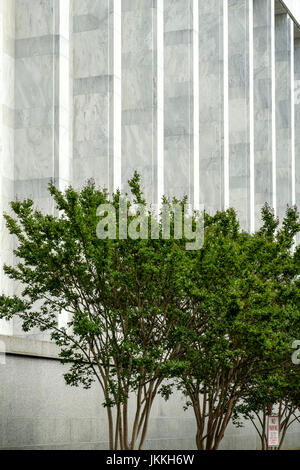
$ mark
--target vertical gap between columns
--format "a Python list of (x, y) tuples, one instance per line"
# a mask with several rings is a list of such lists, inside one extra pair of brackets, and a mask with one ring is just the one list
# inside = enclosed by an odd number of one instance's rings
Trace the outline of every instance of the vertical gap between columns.
[[(53, 0), (53, 6), (52, 29), (52, 42), (53, 54), (52, 61), (53, 59), (52, 67), (52, 71), (53, 75), (52, 80), (53, 80), (52, 87), (52, 157), (53, 173), (54, 185), (57, 181), (58, 172), (56, 166), (56, 154), (55, 137), (56, 125), (57, 125), (55, 117), (55, 111), (56, 99), (55, 101), (56, 93), (56, 87), (59, 86), (59, 81), (57, 84), (56, 75), (56, 47), (55, 43), (56, 37), (56, 0)], [(59, 35), (59, 23), (58, 26), (58, 33)], [(59, 21), (59, 15), (58, 17), (58, 23)], [(54, 211), (54, 206), (53, 209)]]
[[(58, 155), (58, 160), (57, 164), (58, 172), (58, 187), (63, 191), (70, 182), (70, 143), (69, 136), (70, 130), (69, 125), (69, 121), (66, 120), (66, 116), (70, 114), (70, 0), (64, 0), (64, 2), (59, 2), (59, 9), (58, 16), (59, 29), (57, 32), (58, 36), (58, 51), (59, 57), (58, 61), (59, 73), (59, 90), (57, 108), (58, 106), (56, 113), (58, 117), (57, 131), (59, 140), (57, 149)], [(64, 52), (63, 41), (67, 42), (66, 56), (63, 56), (62, 51)], [(66, 171), (66, 164), (65, 159), (68, 159), (68, 166)], [(65, 132), (63, 132), (62, 127), (64, 127)]]
[(228, 0), (223, 0), (223, 84), (224, 88), (223, 92), (224, 98), (224, 130), (223, 128), (224, 136), (223, 143), (224, 147), (223, 149), (224, 171), (224, 208), (225, 210), (229, 208), (229, 88), (228, 65), (229, 67), (228, 58), (229, 49), (228, 34)]
[(160, 207), (164, 193), (164, 0), (157, 0), (157, 203)]
[(114, 0), (113, 3), (113, 96), (113, 140), (113, 190), (121, 189), (121, 138), (122, 106), (121, 108), (122, 95), (121, 82), (122, 74), (121, 45), (122, 47), (121, 34), (121, 30), (122, 26), (121, 21), (121, 0)]
[(194, 162), (193, 166), (194, 182), (193, 181), (194, 188), (193, 203), (194, 209), (198, 210), (200, 201), (200, 177), (199, 170), (200, 172), (199, 151), (199, 133), (200, 119), (199, 96), (200, 77), (199, 76), (200, 71), (199, 66), (199, 0), (193, 0), (193, 121), (193, 154)]

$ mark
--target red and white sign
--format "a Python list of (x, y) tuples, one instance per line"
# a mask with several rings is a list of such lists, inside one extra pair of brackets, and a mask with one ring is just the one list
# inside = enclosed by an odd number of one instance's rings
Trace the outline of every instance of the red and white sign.
[(277, 447), (280, 445), (279, 438), (279, 432), (280, 434), (279, 425), (279, 417), (277, 416), (271, 416), (269, 417), (268, 418), (268, 447)]

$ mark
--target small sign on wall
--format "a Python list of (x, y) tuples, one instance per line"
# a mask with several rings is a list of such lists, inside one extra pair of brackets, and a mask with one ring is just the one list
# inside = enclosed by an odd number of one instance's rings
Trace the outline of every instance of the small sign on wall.
[(271, 416), (269, 417), (268, 418), (268, 447), (270, 448), (275, 447), (279, 447), (280, 444), (279, 439), (279, 435), (280, 431), (279, 426), (279, 417), (277, 416)]

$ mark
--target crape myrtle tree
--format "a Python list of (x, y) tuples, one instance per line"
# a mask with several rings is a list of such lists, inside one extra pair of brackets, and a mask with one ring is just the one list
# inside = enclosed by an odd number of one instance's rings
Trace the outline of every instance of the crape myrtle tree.
[[(249, 234), (241, 231), (234, 210), (217, 213), (214, 217), (206, 216), (204, 245), (202, 249), (191, 254), (193, 258), (193, 267), (185, 284), (186, 296), (189, 302), (189, 311), (192, 318), (192, 323), (186, 322), (178, 332), (180, 338), (182, 359), (182, 368), (178, 370), (177, 385), (187, 398), (187, 406), (192, 406), (196, 418), (197, 430), (196, 440), (198, 449), (205, 450), (218, 449), (239, 400), (244, 396), (255, 377), (266, 373), (270, 374), (280, 370), (284, 362), (291, 361), (293, 341), (299, 337), (300, 316), (299, 303), (299, 287), (297, 279), (299, 272), (299, 250), (293, 251), (294, 238), (299, 229), (299, 218), (296, 209), (288, 209), (281, 230), (270, 208), (266, 205), (262, 212), (263, 227), (255, 234)], [(160, 389), (167, 399), (172, 389), (166, 386)]]
[(244, 396), (238, 404), (234, 412), (234, 422), (237, 427), (243, 427), (245, 421), (250, 421), (253, 425), (260, 439), (261, 445), (261, 450), (268, 450), (268, 416), (279, 416), (279, 445), (277, 449), (281, 450), (290, 427), (296, 422), (300, 423), (300, 371), (299, 366), (287, 365), (282, 364), (282, 369), (272, 374), (265, 373), (254, 377), (248, 387)]
[(263, 210), (266, 222), (260, 233), (268, 242), (270, 249), (265, 251), (261, 259), (261, 266), (260, 271), (262, 276), (267, 277), (272, 282), (275, 295), (274, 303), (278, 311), (286, 312), (281, 321), (281, 334), (286, 346), (281, 349), (281, 355), (277, 356), (275, 363), (271, 366), (269, 361), (266, 365), (264, 372), (260, 375), (254, 374), (246, 389), (242, 398), (235, 410), (235, 420), (240, 426), (239, 417), (251, 420), (260, 438), (262, 450), (268, 450), (268, 417), (274, 414), (279, 417), (280, 431), (280, 443), (278, 450), (282, 448), (288, 430), (296, 421), (300, 422), (300, 366), (293, 364), (291, 345), (300, 338), (300, 246), (294, 247), (295, 236), (299, 229), (299, 221), (296, 210), (288, 209), (282, 228), (278, 230), (279, 222), (267, 207)]
[[(130, 184), (133, 202), (125, 201), (128, 224), (135, 227), (136, 237), (124, 236), (124, 227), (119, 224), (120, 211), (124, 209), (124, 198), (118, 191), (110, 197), (107, 191), (97, 189), (91, 181), (80, 193), (70, 187), (63, 194), (51, 183), (50, 192), (55, 201), (58, 215), (44, 215), (35, 209), (32, 200), (12, 203), (13, 217), (6, 215), (8, 229), (17, 239), (16, 255), (19, 261), (16, 267), (5, 266), (5, 274), (22, 285), (22, 295), (13, 297), (0, 296), (0, 318), (20, 317), (25, 331), (38, 327), (43, 331), (50, 331), (52, 338), (60, 348), (62, 362), (70, 366), (64, 377), (69, 385), (89, 387), (95, 381), (100, 385), (104, 399), (103, 404), (107, 411), (110, 449), (141, 449), (145, 440), (152, 404), (159, 390), (167, 398), (173, 389), (164, 383), (165, 378), (176, 378), (177, 387), (183, 392), (194, 411), (197, 425), (197, 448), (202, 449), (218, 449), (234, 410), (258, 375), (275, 373), (291, 356), (291, 343), (299, 338), (299, 250), (292, 250), (294, 237), (299, 230), (298, 215), (296, 209), (289, 209), (281, 230), (269, 207), (263, 209), (263, 226), (255, 235), (241, 232), (234, 209), (218, 213), (213, 217), (206, 215), (204, 245), (200, 250), (186, 251), (186, 237), (175, 236), (171, 226), (170, 239), (164, 239), (161, 221), (153, 212), (147, 219), (148, 237), (143, 237), (140, 216), (131, 211), (133, 204), (138, 203), (147, 210), (140, 188), (139, 177), (136, 173)], [(107, 238), (99, 240), (97, 232), (103, 214), (98, 209), (101, 204), (107, 207)], [(58, 317), (65, 313), (69, 314), (69, 323), (63, 327)], [(154, 219), (158, 227), (155, 238), (149, 234)], [(134, 416), (129, 421), (129, 406)], [(115, 233), (110, 223), (116, 221)], [(112, 206), (116, 214), (108, 214)]]
[[(95, 380), (100, 386), (104, 399), (103, 404), (107, 412), (109, 449), (141, 449), (145, 440), (152, 404), (167, 371), (171, 370), (179, 349), (174, 338), (174, 326), (178, 321), (183, 322), (184, 303), (182, 299), (183, 280), (190, 274), (183, 240), (175, 240), (173, 236), (168, 240), (163, 240), (161, 226), (157, 239), (139, 239), (139, 213), (130, 210), (134, 204), (147, 205), (141, 194), (139, 177), (136, 173), (130, 183), (132, 203), (126, 200), (125, 205), (128, 211), (128, 224), (135, 223), (137, 231), (137, 239), (120, 238), (119, 211), (124, 198), (118, 191), (110, 197), (106, 190), (97, 189), (91, 180), (79, 193), (70, 187), (63, 193), (50, 183), (49, 190), (55, 202), (58, 215), (45, 215), (34, 209), (33, 200), (12, 203), (13, 216), (5, 215), (8, 229), (17, 240), (16, 256), (19, 261), (15, 267), (4, 266), (5, 273), (22, 286), (22, 295), (13, 297), (0, 296), (0, 318), (10, 319), (15, 315), (21, 319), (24, 331), (28, 331), (35, 327), (51, 333), (52, 340), (59, 346), (62, 363), (70, 365), (64, 376), (68, 385), (89, 388)], [(106, 213), (100, 218), (98, 206), (111, 203), (116, 211), (116, 239), (98, 239), (96, 232)], [(68, 313), (69, 323), (61, 327), (60, 315)], [(133, 412), (133, 419), (129, 420), (129, 406)], [(114, 230), (108, 223), (106, 231)]]

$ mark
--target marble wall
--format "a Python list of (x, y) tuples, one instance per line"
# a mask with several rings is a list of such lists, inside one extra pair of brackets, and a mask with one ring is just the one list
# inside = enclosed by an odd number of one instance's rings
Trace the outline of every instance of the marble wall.
[[(69, 369), (54, 359), (55, 354), (51, 354), (54, 344), (48, 344), (42, 349), (36, 341), (30, 340), (30, 354), (34, 354), (36, 347), (45, 354), (38, 358), (31, 356), (6, 354), (6, 364), (0, 364), (0, 450), (108, 450), (106, 410), (101, 406), (103, 399), (100, 388), (95, 382), (89, 390), (84, 390), (80, 387), (71, 387), (66, 385), (63, 375)], [(144, 450), (196, 450), (196, 422), (191, 408), (184, 411), (185, 400), (180, 392), (174, 391), (172, 398), (166, 402), (163, 397), (157, 396), (154, 401), (150, 417), (147, 437)], [(242, 430), (229, 423), (219, 450), (260, 450), (260, 439), (251, 423), (245, 422)], [(285, 443), (285, 449), (299, 449), (300, 429), (299, 423), (294, 423), (289, 430)], [(19, 351), (23, 350), (17, 342), (24, 343), (23, 339), (14, 338), (9, 341), (11, 347), (17, 347)], [(0, 341), (6, 341), (9, 351), (8, 339), (0, 335)], [(133, 410), (130, 402), (129, 410), (131, 416)]]
[[(9, 65), (4, 69), (16, 75), (16, 80), (8, 80), (5, 98), (16, 103), (5, 108), (4, 113), (13, 125), (10, 132), (14, 158), (13, 166), (14, 196), (22, 197), (32, 196), (43, 209), (53, 210), (47, 195), (47, 183), (52, 177), (62, 189), (71, 182), (78, 188), (91, 178), (111, 189), (128, 188), (127, 182), (136, 169), (141, 173), (147, 198), (151, 202), (158, 202), (163, 194), (179, 196), (187, 195), (195, 205), (203, 204), (210, 213), (229, 206), (236, 207), (243, 227), (251, 231), (259, 225), (260, 208), (265, 201), (275, 205), (281, 217), (286, 203), (292, 203), (295, 191), (292, 172), (297, 159), (292, 143), (293, 121), (292, 65), (293, 61), (293, 23), (287, 14), (277, 15), (275, 29), (275, 0), (126, 0), (13, 0), (17, 3), (13, 19), (14, 37), (7, 43), (12, 55), (4, 54)], [(287, 149), (288, 156), (280, 149)]]
[[(14, 197), (32, 197), (40, 208), (52, 212), (53, 208), (46, 189), (51, 177), (61, 189), (70, 183), (79, 188), (90, 178), (112, 190), (117, 188), (128, 189), (127, 182), (135, 170), (140, 172), (146, 197), (152, 203), (159, 202), (163, 194), (180, 197), (186, 194), (195, 206), (202, 204), (209, 213), (232, 206), (237, 210), (242, 227), (250, 231), (259, 227), (261, 206), (268, 201), (282, 218), (287, 205), (299, 201), (299, 104), (296, 97), (299, 78), (299, 29), (278, 0), (106, 0), (3, 0), (1, 4), (1, 118), (1, 206), (3, 210)], [(11, 243), (2, 229), (1, 250), (1, 263), (11, 259)], [(10, 285), (1, 276), (3, 289)]]

